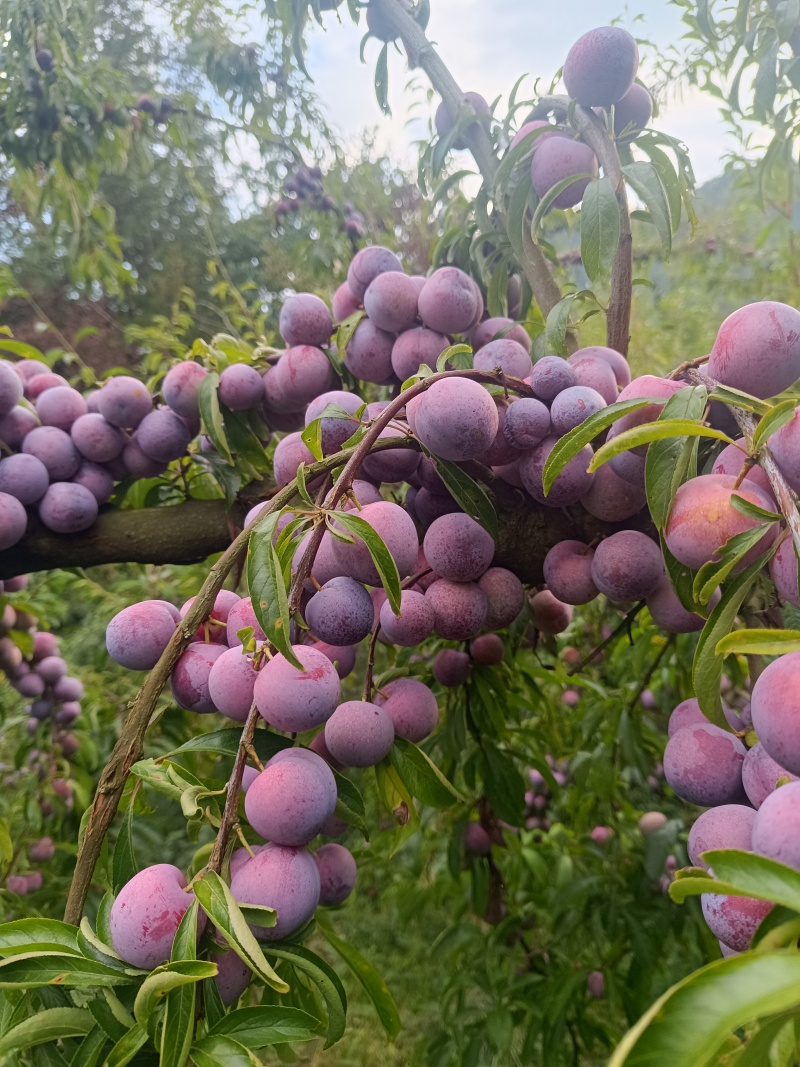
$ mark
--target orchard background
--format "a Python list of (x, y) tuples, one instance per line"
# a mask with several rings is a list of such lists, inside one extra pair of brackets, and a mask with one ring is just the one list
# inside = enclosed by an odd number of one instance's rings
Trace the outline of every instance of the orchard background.
[[(685, 31), (678, 47), (642, 37), (638, 20), (575, 26), (575, 44), (546, 71), (509, 72), (505, 95), (488, 101), (444, 64), (427, 34), (428, 0), (269, 0), (249, 6), (2, 1), (0, 361), (0, 709), (0, 1063), (30, 1065), (464, 1064), (788, 1065), (800, 1063), (800, 598), (799, 289), (796, 244), (800, 6), (795, 0), (675, 1)], [(381, 154), (370, 132), (355, 153), (339, 144), (306, 70), (306, 50), (357, 22), (379, 105), (388, 113), (391, 79), (407, 76), (428, 127), (416, 169)], [(650, 118), (682, 88), (715, 100), (736, 148), (698, 191), (682, 133)], [(519, 32), (547, 35), (547, 20), (533, 14)]]

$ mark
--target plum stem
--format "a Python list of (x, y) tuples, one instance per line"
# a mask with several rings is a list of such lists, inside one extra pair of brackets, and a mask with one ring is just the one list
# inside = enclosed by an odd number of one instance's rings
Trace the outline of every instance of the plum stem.
[[(260, 714), (254, 701), (251, 707), (243, 729), (232, 771), (227, 788), (227, 793), (220, 824), (206, 868), (219, 874), (226, 854), (229, 838), (234, 826), (238, 823), (238, 803), (241, 790), (242, 778), (248, 755), (252, 753), (251, 758), (258, 760), (253, 745), (256, 727)], [(263, 770), (259, 760), (258, 765)]]

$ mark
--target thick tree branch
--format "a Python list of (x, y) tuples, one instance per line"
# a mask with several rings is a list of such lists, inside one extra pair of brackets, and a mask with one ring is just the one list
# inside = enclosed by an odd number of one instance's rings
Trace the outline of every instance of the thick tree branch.
[[(403, 43), (410, 67), (424, 70), (436, 92), (441, 96), (451, 116), (456, 117), (464, 106), (464, 93), (414, 18), (395, 0), (371, 0), (371, 4), (379, 9), (384, 19)], [(531, 241), (526, 247), (526, 254), (521, 264), (537, 303), (545, 317), (561, 298), (561, 293), (544, 255), (538, 245)], [(490, 138), (479, 121), (467, 126), (463, 134), (464, 140), (473, 156), (489, 192), (493, 192), (495, 176), (498, 164)]]

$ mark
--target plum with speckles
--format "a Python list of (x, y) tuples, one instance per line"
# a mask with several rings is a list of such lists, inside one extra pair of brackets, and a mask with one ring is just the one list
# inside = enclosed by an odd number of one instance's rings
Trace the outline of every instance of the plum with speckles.
[(713, 935), (730, 948), (736, 951), (745, 951), (750, 945), (754, 935), (760, 924), (773, 907), (772, 903), (752, 898), (729, 896), (721, 894), (701, 894), (701, 905), (704, 918)]
[(357, 876), (357, 869), (355, 861), (350, 851), (337, 843), (326, 843), (318, 849), (315, 857), (320, 877), (320, 906), (335, 906), (344, 902), (353, 890)]
[(210, 714), (218, 710), (209, 692), (209, 679), (211, 670), (215, 663), (226, 650), (224, 645), (208, 643), (192, 642), (182, 653), (170, 675), (170, 682), (173, 698), (180, 707), (198, 714)]
[(610, 599), (616, 601), (635, 601), (644, 599), (653, 592), (664, 574), (664, 560), (659, 546), (645, 534), (632, 530), (623, 530), (603, 539), (596, 547), (592, 563), (592, 579), (598, 590)]
[(475, 662), (486, 666), (495, 666), (503, 661), (505, 650), (502, 639), (496, 634), (484, 634), (472, 640), (470, 644), (470, 655)]
[(39, 517), (43, 524), (55, 532), (63, 534), (77, 533), (87, 529), (96, 521), (98, 513), (98, 501), (91, 491), (77, 482), (53, 482), (48, 488), (38, 506)]
[(373, 607), (369, 592), (358, 582), (346, 576), (339, 576), (329, 580), (311, 598), (305, 608), (305, 619), (314, 635), (327, 643), (340, 646), (358, 644), (371, 630), (373, 619)]
[(515, 620), (524, 607), (524, 590), (521, 582), (513, 572), (501, 567), (490, 567), (478, 580), (478, 585), (487, 598), (487, 615), (485, 623), (486, 628), (492, 630), (502, 629)]
[(743, 804), (723, 804), (709, 809), (701, 813), (690, 829), (687, 845), (687, 850), (692, 865), (708, 869), (708, 865), (701, 857), (704, 852), (718, 849), (729, 848), (752, 851), (753, 824), (757, 813), (750, 807)]
[(333, 327), (332, 315), (324, 301), (316, 295), (309, 293), (298, 293), (288, 298), (283, 304), (279, 318), (279, 332), (287, 346), (304, 345), (317, 346), (326, 345), (330, 339)]
[(292, 847), (306, 845), (318, 834), (325, 823), (334, 813), (337, 800), (337, 791), (332, 771), (324, 759), (307, 749), (287, 749), (272, 758), (258, 777), (250, 786), (245, 797), (245, 811), (250, 825), (263, 837), (276, 844)]
[(576, 540), (565, 540), (558, 543), (550, 549), (545, 557), (543, 565), (543, 576), (548, 587), (556, 598), (566, 604), (577, 605), (589, 603), (597, 597), (598, 591), (592, 577), (592, 565), (594, 557), (594, 550), (584, 543)]
[(325, 742), (332, 756), (347, 767), (366, 767), (375, 765), (387, 756), (392, 747), (395, 734), (391, 717), (385, 709), (371, 702), (352, 700), (339, 705), (325, 724)]
[(780, 765), (793, 774), (800, 774), (800, 653), (790, 653), (776, 659), (765, 668), (753, 687), (751, 697), (752, 724), (766, 753)]
[(734, 734), (710, 723), (683, 726), (673, 734), (667, 745), (664, 756), (664, 774), (669, 785), (681, 799), (704, 807), (743, 802), (747, 799), (742, 784), (742, 766), (746, 752), (744, 745)]
[(392, 720), (395, 735), (418, 744), (434, 731), (438, 723), (438, 706), (435, 696), (429, 687), (416, 679), (407, 677), (388, 682), (376, 696), (375, 703), (383, 707)]
[(533, 449), (551, 433), (551, 422), (549, 409), (541, 402), (533, 398), (520, 398), (513, 401), (507, 408), (503, 428), (503, 434), (512, 446), (521, 450)]
[(534, 364), (531, 374), (531, 387), (535, 395), (545, 401), (550, 402), (563, 390), (576, 384), (575, 371), (567, 360), (557, 356), (544, 356)]
[(786, 770), (769, 756), (761, 743), (756, 743), (746, 754), (742, 770), (743, 785), (748, 798), (755, 809), (759, 809), (763, 803), (777, 788), (779, 779), (787, 779), (791, 781), (798, 781), (797, 777)]
[(309, 646), (294, 645), (292, 651), (304, 669), (298, 669), (281, 654), (275, 655), (259, 670), (253, 697), (262, 717), (275, 728), (290, 733), (299, 733), (325, 723), (333, 713), (340, 699), (339, 677), (330, 659), (319, 649)]
[(414, 647), (422, 643), (433, 633), (435, 618), (433, 609), (423, 593), (405, 589), (401, 594), (400, 615), (395, 615), (387, 599), (380, 608), (381, 633), (390, 643), (405, 647)]
[(240, 904), (251, 904), (273, 908), (277, 914), (276, 926), (269, 927), (252, 926), (253, 933), (261, 940), (276, 940), (283, 939), (308, 921), (319, 903), (320, 883), (318, 868), (312, 855), (305, 848), (291, 848), (271, 843), (255, 854), (231, 879), (231, 893)]
[(759, 301), (745, 306), (735, 311), (721, 324), (710, 355), (707, 367), (709, 375), (722, 383), (762, 399), (774, 396), (788, 388), (800, 377), (800, 312), (785, 304), (773, 301)]
[[(109, 921), (112, 945), (119, 956), (130, 965), (150, 970), (168, 960), (177, 928), (194, 899), (193, 893), (185, 891), (186, 879), (178, 868), (170, 864), (156, 864), (142, 870), (123, 886), (112, 904)], [(202, 933), (207, 919), (202, 910), (198, 915), (198, 935)]]
[(455, 582), (474, 582), (483, 575), (491, 564), (495, 551), (495, 543), (490, 534), (478, 523), (468, 515), (461, 513), (452, 513), (436, 519), (427, 530), (423, 543), (423, 549), (428, 563), (438, 575)]
[(558, 634), (567, 629), (572, 619), (573, 612), (572, 607), (556, 598), (549, 589), (539, 591), (531, 598), (530, 603), (533, 627), (543, 633), (550, 634)]
[(467, 640), (477, 635), (485, 626), (488, 613), (488, 599), (480, 586), (473, 582), (456, 582), (440, 577), (426, 590), (425, 595), (434, 611), (434, 627), (437, 634), (447, 640)]
[(208, 690), (210, 699), (216, 709), (228, 718), (241, 722), (245, 722), (253, 702), (253, 693), (257, 675), (251, 657), (243, 653), (241, 646), (236, 647), (225, 649), (212, 665), (208, 679)]

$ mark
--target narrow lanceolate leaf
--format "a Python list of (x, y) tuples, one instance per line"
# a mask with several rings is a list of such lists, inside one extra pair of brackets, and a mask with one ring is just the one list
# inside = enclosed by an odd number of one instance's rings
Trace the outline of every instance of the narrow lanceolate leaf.
[[(665, 525), (674, 495), (681, 484), (696, 473), (697, 439), (668, 438), (651, 444), (647, 451), (645, 467), (645, 483), (648, 505), (654, 523), (659, 531)], [(686, 419), (701, 420), (707, 401), (707, 390), (702, 386), (681, 389), (671, 396), (663, 406), (658, 420)]]
[(261, 1067), (262, 1061), (249, 1051), (246, 1047), (229, 1036), (219, 1035), (204, 1037), (203, 1039), (191, 1047), (191, 1059), (195, 1067)]
[(148, 1042), (148, 1034), (145, 1027), (137, 1023), (119, 1040), (108, 1055), (102, 1067), (124, 1067), (131, 1062), (139, 1051)]
[(70, 1067), (96, 1067), (108, 1042), (108, 1037), (99, 1025), (95, 1025), (86, 1035), (84, 1039), (75, 1051), (75, 1055), (70, 1062)]
[(724, 727), (726, 723), (722, 709), (720, 689), (724, 657), (716, 652), (719, 643), (732, 629), (735, 618), (756, 578), (775, 550), (774, 546), (732, 581), (709, 617), (698, 640), (692, 670), (693, 689), (703, 712), (712, 722)]
[(335, 812), (335, 816), (356, 827), (363, 835), (365, 839), (369, 841), (369, 832), (366, 820), (365, 805), (361, 794), (357, 787), (347, 778), (337, 771), (333, 771), (337, 789), (337, 802)]
[(40, 1010), (14, 1027), (0, 1038), (0, 1056), (4, 1057), (14, 1052), (63, 1038), (87, 1035), (95, 1026), (94, 1018), (88, 1010), (64, 1007)]
[(236, 1009), (217, 1021), (209, 1030), (209, 1036), (228, 1036), (250, 1049), (259, 1049), (273, 1045), (307, 1040), (318, 1035), (320, 1028), (319, 1020), (301, 1009), (282, 1005), (263, 1005)]
[(733, 441), (723, 432), (688, 419), (671, 419), (642, 425), (623, 432), (604, 444), (595, 454), (588, 470), (594, 471), (619, 454), (642, 445), (649, 445), (651, 442), (676, 437), (707, 437), (722, 440), (729, 444)]
[(348, 512), (336, 512), (336, 522), (364, 543), (369, 552), (393, 610), (399, 613), (401, 592), (399, 574), (394, 560), (381, 537), (368, 522), (356, 514)]
[(465, 513), (481, 525), (497, 543), (499, 534), (496, 511), (490, 498), (482, 486), (473, 479), (455, 463), (430, 455), (436, 470), (450, 493)]
[(328, 1024), (325, 1048), (330, 1047), (344, 1035), (347, 1006), (347, 1000), (344, 988), (336, 972), (322, 959), (314, 953), (302, 946), (281, 942), (276, 942), (269, 945), (270, 954), (289, 963), (297, 970), (305, 974), (317, 987), (325, 1002), (328, 1014)]
[(569, 294), (558, 302), (547, 315), (545, 331), (545, 342), (553, 352), (563, 356), (567, 356), (566, 337), (568, 332), (571, 308), (578, 294)]
[(756, 519), (758, 521), (775, 522), (779, 522), (783, 520), (783, 515), (778, 512), (760, 507), (734, 492), (731, 497), (731, 506), (740, 513), (750, 518)]
[[(194, 1034), (196, 994), (197, 987), (194, 980), (167, 991), (161, 1036), (160, 1067), (183, 1067), (187, 1062)], [(171, 963), (196, 960), (198, 903), (195, 899), (182, 919), (174, 938), (170, 959)]]
[(771, 405), (767, 402), (754, 397), (728, 386), (716, 384), (710, 395), (710, 399), (719, 401), (728, 406), (740, 407), (754, 414), (761, 416), (767, 415), (773, 410)]
[(289, 636), (290, 630), (290, 620), (287, 595), (281, 571), (280, 562), (273, 543), (273, 537), (278, 518), (278, 513), (270, 513), (250, 535), (247, 558), (248, 585), (250, 590), (254, 612), (267, 637), (295, 667), (302, 670), (302, 666), (292, 650)]
[(33, 951), (5, 959), (0, 964), (0, 988), (31, 988), (50, 985), (57, 985), (67, 988), (83, 988), (95, 986), (129, 984), (135, 981), (136, 972), (132, 968), (129, 974), (97, 961), (61, 952), (40, 952)]
[(172, 990), (213, 977), (217, 972), (217, 965), (213, 962), (193, 960), (185, 960), (163, 965), (155, 970), (143, 983), (138, 992), (134, 1004), (134, 1016), (139, 1023), (146, 1025), (149, 1018), (163, 1000)]
[[(451, 361), (455, 361), (459, 356), (472, 356), (472, 346), (464, 344), (457, 344), (450, 346), (443, 351), (437, 359), (435, 371), (440, 372), (448, 370), (448, 365)], [(470, 361), (466, 366), (472, 366)]]
[(789, 399), (775, 405), (769, 413), (763, 416), (757, 427), (752, 440), (753, 450), (756, 454), (775, 432), (792, 419), (797, 409), (797, 399)]
[(198, 901), (212, 923), (227, 943), (248, 966), (267, 984), (278, 992), (287, 993), (290, 987), (273, 969), (266, 959), (257, 940), (247, 924), (228, 886), (215, 872), (207, 871), (192, 884)]
[(665, 252), (670, 253), (672, 245), (672, 223), (668, 200), (659, 173), (651, 162), (637, 161), (623, 167), (623, 173), (626, 181), (645, 205), (661, 240)]
[(356, 976), (372, 1003), (383, 1027), (390, 1039), (394, 1039), (400, 1032), (402, 1025), (397, 1006), (387, 985), (382, 977), (368, 960), (352, 945), (339, 937), (335, 932), (328, 916), (324, 914), (318, 920), (317, 927), (329, 943)]
[(771, 901), (800, 914), (800, 871), (771, 859), (749, 852), (733, 849), (721, 849), (704, 852), (703, 856), (714, 872), (714, 877), (706, 876), (708, 872), (693, 872), (675, 880), (670, 887), (670, 894), (677, 902), (683, 902), (687, 896), (710, 892), (751, 897)]
[(130, 804), (113, 850), (112, 865), (112, 874), (113, 888), (115, 893), (137, 873), (137, 869), (133, 845), (133, 811), (134, 805)]
[(210, 438), (217, 452), (227, 460), (229, 464), (233, 466), (233, 459), (227, 439), (218, 397), (219, 375), (210, 371), (202, 381), (198, 395), (199, 408), (204, 430)]
[(486, 794), (493, 809), (500, 818), (514, 826), (519, 825), (524, 808), (525, 782), (513, 760), (504, 752), (491, 745), (485, 745), (483, 749), (484, 773), (484, 785)]
[(24, 918), (0, 925), (0, 955), (20, 954), (29, 951), (54, 951), (80, 954), (77, 942), (77, 928), (57, 920), (38, 918)]
[(402, 738), (397, 737), (390, 753), (391, 763), (407, 787), (412, 796), (429, 806), (441, 809), (449, 807), (456, 802), (463, 802), (464, 799), (458, 791), (447, 779), (424, 752), (411, 742)]
[(543, 483), (545, 494), (549, 492), (557, 476), (570, 460), (580, 452), (582, 448), (623, 415), (658, 401), (654, 398), (643, 398), (615, 403), (597, 412), (559, 439), (549, 455), (543, 471)]
[(535, 210), (531, 225), (531, 234), (535, 236), (545, 216), (551, 209), (556, 199), (565, 191), (577, 182), (594, 178), (590, 173), (579, 173), (560, 180), (541, 198)]
[(608, 1067), (702, 1067), (718, 1062), (716, 1053), (731, 1034), (757, 1020), (797, 1007), (800, 1003), (800, 955), (796, 950), (766, 953), (746, 953), (709, 964), (674, 986), (654, 1003), (618, 1046)]
[(589, 278), (594, 281), (609, 274), (614, 261), (620, 240), (620, 211), (610, 179), (604, 177), (591, 182), (584, 193), (581, 205), (581, 260)]
[(728, 655), (732, 654), (777, 656), (792, 652), (800, 651), (800, 630), (780, 629), (742, 629), (730, 633), (716, 644), (717, 655)]
[(697, 573), (693, 587), (693, 595), (698, 602), (703, 605), (707, 604), (712, 594), (728, 577), (736, 567), (740, 565), (745, 556), (757, 545), (766, 534), (769, 524), (762, 523), (749, 530), (745, 530), (731, 537), (719, 552), (720, 561), (705, 563)]

